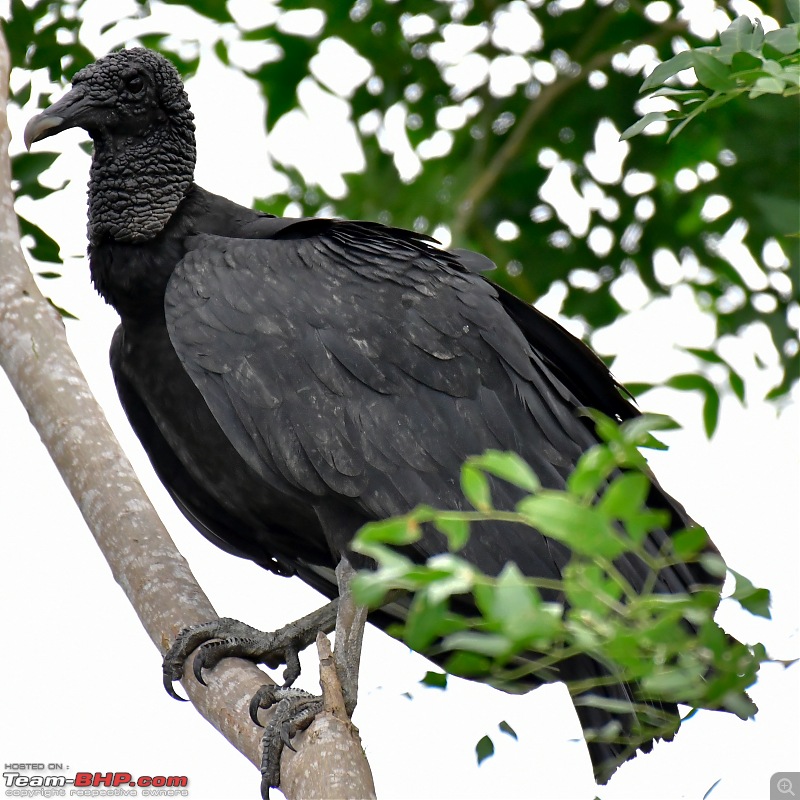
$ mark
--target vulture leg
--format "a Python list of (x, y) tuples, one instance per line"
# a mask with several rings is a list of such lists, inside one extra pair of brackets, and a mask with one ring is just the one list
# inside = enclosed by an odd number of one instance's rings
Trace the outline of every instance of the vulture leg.
[[(261, 787), (262, 797), (266, 800), (269, 796), (269, 788), (280, 786), (280, 762), (284, 746), (294, 749), (290, 741), (296, 733), (308, 727), (324, 705), (324, 698), (299, 689), (267, 685), (262, 687), (251, 700), (250, 717), (259, 726), (258, 709), (275, 706), (275, 710), (264, 732), (262, 740)], [(348, 716), (352, 716), (356, 703), (360, 656), (364, 630), (367, 619), (367, 608), (356, 604), (353, 600), (350, 583), (355, 571), (346, 558), (342, 558), (336, 570), (340, 595), (336, 620), (336, 643), (334, 653), (334, 662)]]
[(193, 664), (194, 675), (201, 684), (205, 684), (202, 674), (203, 669), (212, 669), (223, 657), (239, 657), (274, 668), (282, 663), (286, 665), (284, 673), (284, 687), (289, 687), (300, 675), (299, 652), (314, 642), (318, 632), (331, 633), (336, 624), (339, 601), (335, 600), (312, 613), (273, 632), (264, 632), (231, 618), (224, 618), (186, 628), (178, 636), (164, 657), (163, 666), (163, 678), (166, 691), (175, 699), (183, 699), (175, 691), (173, 683), (183, 677), (185, 663), (190, 654), (198, 648)]

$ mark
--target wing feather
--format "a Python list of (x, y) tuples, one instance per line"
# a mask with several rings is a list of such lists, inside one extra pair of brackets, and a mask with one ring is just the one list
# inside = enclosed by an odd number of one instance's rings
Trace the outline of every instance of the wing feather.
[[(537, 351), (525, 326), (540, 325), (536, 317), (519, 325), (520, 305), (507, 312), (502, 293), (445, 251), (438, 250), (421, 237), (368, 224), (316, 221), (284, 227), (275, 238), (238, 240), (206, 235), (191, 237), (188, 252), (173, 275), (166, 296), (167, 329), (180, 360), (206, 400), (214, 417), (247, 462), (288, 494), (306, 493), (314, 505), (357, 509), (360, 520), (402, 513), (422, 502), (453, 508), (465, 507), (458, 480), (460, 466), (468, 456), (492, 448), (516, 450), (530, 463), (546, 487), (561, 488), (580, 455), (596, 441), (590, 428), (578, 414), (582, 402), (574, 393), (580, 382), (550, 367), (558, 342), (545, 322), (545, 350)], [(526, 573), (557, 578), (569, 554), (562, 547), (535, 533), (489, 527), (470, 538), (465, 555), (487, 569), (513, 559)], [(494, 488), (497, 505), (514, 506), (516, 490), (498, 482)], [(439, 551), (445, 545), (430, 532), (418, 546), (422, 557)], [(354, 531), (349, 530), (332, 547), (345, 549)], [(580, 344), (566, 342), (580, 356)]]

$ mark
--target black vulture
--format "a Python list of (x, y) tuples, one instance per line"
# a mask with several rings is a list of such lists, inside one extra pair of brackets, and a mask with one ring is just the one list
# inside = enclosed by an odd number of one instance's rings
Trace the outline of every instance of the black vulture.
[[(284, 219), (247, 209), (194, 184), (195, 148), (193, 116), (179, 75), (167, 58), (143, 48), (114, 52), (79, 71), (68, 94), (27, 124), (26, 144), (78, 125), (88, 131), (94, 146), (89, 187), (89, 252), (92, 283), (122, 319), (111, 344), (111, 366), (121, 402), (160, 479), (194, 527), (222, 548), (282, 575), (297, 575), (333, 600), (339, 592), (334, 571), (342, 558), (364, 565), (348, 548), (355, 533), (366, 522), (405, 513), (422, 503), (442, 508), (465, 508), (458, 475), (465, 458), (491, 448), (516, 451), (533, 467), (545, 487), (561, 489), (581, 454), (598, 441), (592, 423), (578, 411), (591, 406), (620, 421), (638, 415), (600, 359), (581, 342), (531, 306), (486, 280), (481, 273), (491, 262), (472, 252), (445, 249), (425, 235), (372, 223), (329, 219)], [(570, 553), (542, 535), (497, 523), (482, 526), (461, 553), (486, 573), (497, 574), (511, 560), (527, 575), (558, 579)], [(580, 705), (578, 712), (585, 730), (618, 719), (624, 737), (636, 714), (631, 686), (611, 685), (595, 690), (622, 702), (618, 713)], [(697, 564), (680, 564), (658, 573), (657, 591), (680, 592), (719, 582)], [(629, 752), (613, 741), (588, 745), (597, 778), (604, 783)], [(654, 485), (650, 499), (671, 512), (671, 524), (652, 534), (657, 545), (690, 522), (681, 506)], [(578, 679), (603, 674), (603, 667), (585, 655), (560, 665), (554, 679)], [(419, 561), (444, 550), (443, 538), (429, 530), (410, 550)], [(648, 577), (641, 562), (620, 565), (628, 581), (640, 589)], [(514, 503), (514, 496), (498, 485), (497, 506)], [(659, 706), (675, 722), (669, 738), (680, 723), (675, 704)], [(369, 618), (385, 627), (393, 613), (385, 608)], [(213, 626), (192, 640), (186, 650), (219, 631)], [(316, 624), (330, 628), (330, 610)]]

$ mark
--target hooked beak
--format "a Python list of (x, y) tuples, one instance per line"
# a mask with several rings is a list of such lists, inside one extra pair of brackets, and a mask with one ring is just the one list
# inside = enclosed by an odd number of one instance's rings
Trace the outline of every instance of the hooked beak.
[(27, 151), (31, 146), (35, 142), (73, 127), (82, 127), (89, 119), (90, 113), (93, 109), (93, 104), (87, 100), (85, 87), (79, 85), (75, 87), (63, 97), (40, 114), (29, 120), (24, 131), (24, 141)]

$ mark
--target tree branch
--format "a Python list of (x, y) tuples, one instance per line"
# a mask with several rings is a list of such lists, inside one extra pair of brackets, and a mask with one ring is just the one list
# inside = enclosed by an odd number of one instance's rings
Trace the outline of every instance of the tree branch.
[[(533, 99), (523, 115), (514, 126), (511, 133), (486, 167), (468, 189), (459, 207), (452, 229), (453, 240), (458, 241), (465, 235), (474, 218), (477, 208), (510, 166), (523, 147), (529, 143), (531, 133), (538, 122), (560, 97), (586, 78), (589, 73), (608, 65), (617, 53), (626, 53), (639, 45), (656, 44), (677, 33), (685, 32), (687, 26), (680, 22), (667, 22), (651, 35), (626, 42), (621, 46), (596, 54), (573, 75), (560, 75), (555, 82), (545, 87), (537, 97)], [(576, 54), (586, 52), (588, 42), (594, 41), (596, 33), (591, 27), (575, 47)]]
[[(314, 741), (314, 746), (297, 747), (298, 751), (289, 763), (282, 763), (282, 788), (287, 781), (292, 783), (296, 797), (306, 800), (327, 800), (352, 797), (375, 798), (375, 793), (366, 757), (353, 757), (361, 751), (357, 732), (346, 713), (342, 687), (328, 638), (321, 631), (316, 639), (320, 660), (320, 679), (324, 708), (307, 730), (298, 734), (294, 743)], [(320, 771), (330, 774), (330, 782), (322, 788), (314, 775)], [(342, 742), (350, 744), (346, 751), (342, 749)], [(337, 637), (337, 649), (342, 646)]]
[[(116, 440), (67, 343), (63, 321), (37, 288), (23, 256), (14, 204), (8, 148), (10, 139), (6, 111), (10, 64), (6, 42), (0, 30), (0, 362), (110, 566), (113, 575), (131, 602), (147, 633), (163, 654), (182, 627), (218, 618), (216, 612), (173, 543), (137, 479), (129, 461)], [(253, 763), (259, 766), (261, 732), (248, 718), (250, 696), (271, 679), (250, 662), (227, 658), (205, 675), (209, 687), (205, 688), (193, 678), (189, 658), (183, 688), (198, 711)], [(363, 761), (360, 774), (370, 775), (362, 749), (347, 745), (348, 758)], [(315, 739), (308, 735), (297, 742), (298, 755), (314, 748)], [(323, 796), (331, 776), (317, 772), (317, 781), (324, 787), (317, 796)], [(282, 788), (287, 798), (298, 797), (291, 779)], [(369, 786), (359, 787), (351, 797), (371, 796), (371, 779)], [(284, 752), (283, 769), (297, 755), (287, 748)]]

